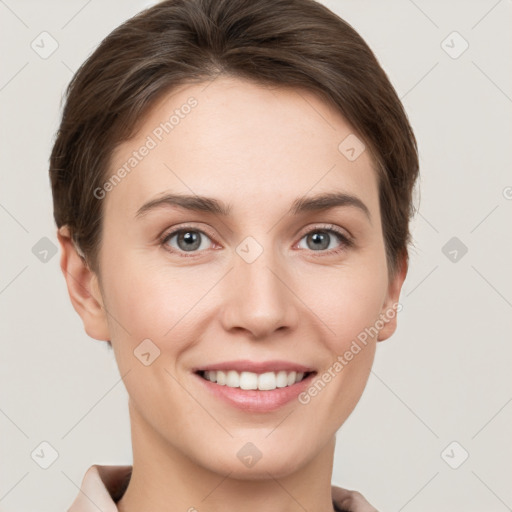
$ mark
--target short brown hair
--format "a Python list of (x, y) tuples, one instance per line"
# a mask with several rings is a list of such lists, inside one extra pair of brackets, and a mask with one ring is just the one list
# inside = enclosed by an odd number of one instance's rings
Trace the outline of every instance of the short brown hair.
[(378, 177), (380, 208), (389, 275), (399, 270), (402, 255), (408, 259), (409, 220), (415, 212), (412, 195), (419, 168), (416, 140), (402, 105), (390, 81), (367, 44), (350, 25), (323, 5), (313, 0), (166, 0), (136, 15), (110, 33), (76, 73), (68, 87), (62, 120), (50, 158), (50, 171), (54, 208), (54, 216), (57, 226), (68, 225), (73, 239), (91, 269), (99, 273), (97, 257), (101, 238), (102, 201), (92, 192), (104, 183), (112, 153), (117, 144), (130, 138), (157, 99), (179, 85), (210, 80), (220, 74), (249, 79), (259, 84), (289, 86), (312, 91), (341, 113), (363, 141), (372, 155)]

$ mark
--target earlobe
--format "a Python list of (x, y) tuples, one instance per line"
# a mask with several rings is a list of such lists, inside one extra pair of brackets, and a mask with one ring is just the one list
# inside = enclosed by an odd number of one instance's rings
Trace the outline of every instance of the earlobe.
[(406, 277), (408, 269), (408, 258), (406, 250), (402, 255), (400, 268), (395, 275), (389, 284), (387, 297), (381, 312), (381, 317), (384, 324), (383, 328), (380, 330), (377, 341), (383, 341), (392, 336), (396, 329), (397, 325), (397, 317), (401, 308), (398, 306), (401, 289)]
[(109, 341), (110, 339), (107, 320), (97, 276), (88, 266), (85, 261), (79, 254), (72, 240), (67, 226), (63, 226), (57, 230), (57, 236), (61, 249), (61, 255), (60, 266), (64, 276), (72, 305), (81, 318), (86, 332), (92, 338), (99, 340)]

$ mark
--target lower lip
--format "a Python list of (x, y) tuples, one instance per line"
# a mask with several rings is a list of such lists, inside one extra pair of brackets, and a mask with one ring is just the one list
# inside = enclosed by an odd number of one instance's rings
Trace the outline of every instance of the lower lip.
[(234, 388), (224, 385), (219, 385), (208, 380), (196, 373), (194, 374), (212, 395), (235, 407), (247, 412), (270, 412), (276, 410), (295, 399), (309, 386), (316, 373), (312, 373), (302, 380), (290, 386), (263, 391), (257, 390), (243, 390), (239, 388)]

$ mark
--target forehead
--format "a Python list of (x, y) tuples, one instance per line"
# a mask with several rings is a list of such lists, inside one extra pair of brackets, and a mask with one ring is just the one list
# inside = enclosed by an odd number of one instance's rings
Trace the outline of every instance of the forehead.
[[(168, 191), (225, 198), (235, 205), (234, 210), (261, 208), (262, 199), (269, 205), (285, 202), (312, 193), (339, 190), (361, 196), (371, 211), (377, 207), (377, 182), (369, 151), (360, 151), (364, 147), (342, 115), (309, 91), (285, 87), (263, 86), (249, 81), (226, 77), (219, 77), (211, 82), (181, 86), (161, 98), (149, 111), (135, 137), (119, 145), (113, 154), (106, 181), (115, 174), (123, 174), (106, 196), (105, 214), (122, 211), (133, 217), (138, 208), (147, 200)], [(357, 159), (347, 158), (346, 144), (355, 148)]]

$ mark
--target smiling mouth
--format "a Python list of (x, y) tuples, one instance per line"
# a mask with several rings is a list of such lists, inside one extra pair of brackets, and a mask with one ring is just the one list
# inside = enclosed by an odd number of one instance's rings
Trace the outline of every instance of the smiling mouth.
[(250, 390), (271, 391), (280, 388), (290, 387), (302, 381), (311, 375), (316, 373), (315, 371), (309, 372), (284, 371), (274, 372), (255, 373), (246, 371), (238, 372), (234, 370), (223, 371), (219, 370), (200, 371), (194, 372), (204, 379), (217, 385), (244, 390)]

